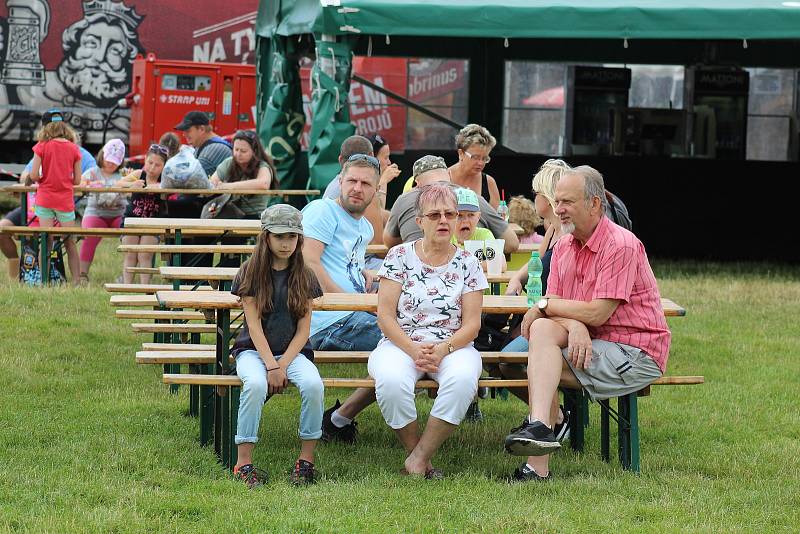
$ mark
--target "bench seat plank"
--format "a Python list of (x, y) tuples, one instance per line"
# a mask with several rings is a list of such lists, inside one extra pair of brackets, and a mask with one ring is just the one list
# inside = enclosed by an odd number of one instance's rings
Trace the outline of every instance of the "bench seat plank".
[[(217, 386), (241, 386), (241, 381), (238, 376), (232, 375), (175, 374), (167, 373), (163, 375), (163, 383), (170, 384), (208, 385)], [(344, 378), (322, 378), (325, 387), (338, 388), (352, 388), (365, 387), (370, 388), (374, 387), (374, 380), (368, 378), (364, 379)], [(692, 385), (704, 383), (704, 376), (689, 376), (679, 377), (661, 377), (650, 385)], [(513, 387), (527, 387), (527, 379), (479, 379), (479, 386), (512, 388)], [(432, 380), (418, 380), (416, 386), (420, 388), (438, 388), (438, 383)]]
[(115, 310), (115, 317), (123, 319), (143, 319), (166, 320), (206, 320), (202, 312), (192, 311), (166, 310)]
[(215, 351), (215, 344), (169, 343), (162, 343), (151, 342), (147, 343), (143, 343), (142, 346), (143, 351)]
[[(117, 283), (105, 283), (104, 288), (107, 292), (114, 293), (118, 293), (153, 294), (159, 291), (172, 290), (173, 286), (170, 284), (149, 284), (133, 283), (129, 284)], [(179, 290), (186, 291), (209, 291), (214, 289), (209, 286), (205, 285), (195, 287), (192, 285), (181, 285)]]

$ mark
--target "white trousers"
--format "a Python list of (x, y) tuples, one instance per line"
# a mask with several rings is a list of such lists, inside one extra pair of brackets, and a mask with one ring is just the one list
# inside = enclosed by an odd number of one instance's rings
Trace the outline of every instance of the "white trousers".
[[(393, 429), (403, 428), (417, 419), (415, 400), (415, 383), (427, 373), (417, 370), (411, 357), (388, 340), (383, 340), (369, 356), (368, 365), (369, 375), (375, 380), (377, 401), (385, 421)], [(480, 353), (470, 344), (446, 356), (439, 365), (439, 371), (427, 375), (439, 384), (438, 393), (433, 405), (430, 415), (457, 426), (462, 420), (477, 391), (478, 381), (482, 371), (482, 363)]]

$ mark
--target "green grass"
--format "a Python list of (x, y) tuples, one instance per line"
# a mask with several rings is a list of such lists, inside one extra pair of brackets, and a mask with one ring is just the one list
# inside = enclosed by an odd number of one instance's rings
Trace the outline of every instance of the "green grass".
[[(562, 450), (553, 460), (553, 483), (510, 486), (500, 480), (517, 465), (517, 459), (502, 453), (501, 439), (526, 411), (516, 400), (483, 401), (484, 424), (462, 426), (434, 460), (448, 475), (445, 481), (432, 483), (399, 476), (404, 454), (374, 405), (358, 418), (361, 435), (357, 446), (320, 445), (316, 462), (324, 478), (317, 486), (298, 489), (288, 485), (288, 473), (299, 449), (295, 435), (300, 402), (294, 389), (266, 403), (255, 461), (273, 477), (268, 486), (252, 492), (230, 479), (210, 450), (198, 447), (198, 422), (186, 416), (187, 388), (173, 396), (160, 381), (161, 368), (134, 365), (133, 354), (146, 338), (132, 333), (127, 323), (115, 319), (101, 283), (115, 280), (121, 262), (112, 239), (102, 242), (89, 288), (24, 289), (0, 276), (0, 330), (3, 340), (4, 385), (0, 397), (0, 530), (64, 531), (514, 531), (791, 531), (800, 523), (800, 448), (798, 355), (800, 347), (800, 268), (762, 264), (725, 265), (657, 262), (655, 266), (663, 294), (688, 308), (688, 316), (669, 320), (674, 333), (669, 373), (706, 375), (704, 386), (654, 387), (651, 396), (640, 400), (642, 474), (637, 476), (600, 461), (598, 413), (594, 405), (584, 455)], [(322, 367), (323, 376), (342, 375), (344, 368)], [(431, 401), (419, 399), (420, 414), (426, 418)], [(326, 405), (347, 392), (328, 390)]]

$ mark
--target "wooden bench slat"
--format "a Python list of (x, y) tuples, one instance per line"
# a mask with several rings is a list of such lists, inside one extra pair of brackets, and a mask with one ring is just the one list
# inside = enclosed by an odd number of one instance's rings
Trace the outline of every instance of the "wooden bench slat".
[(20, 226), (3, 226), (0, 231), (7, 234), (18, 235), (34, 235), (42, 233), (58, 235), (98, 236), (103, 237), (133, 235), (139, 236), (144, 235), (151, 235), (160, 236), (165, 234), (164, 230), (151, 228), (141, 228), (137, 229), (127, 228), (96, 228), (70, 227), (42, 227)]
[(159, 343), (151, 342), (149, 343), (143, 343), (142, 346), (143, 351), (215, 351), (215, 345), (211, 344), (169, 343)]
[(194, 311), (164, 310), (115, 310), (115, 317), (123, 319), (143, 319), (166, 320), (206, 320), (202, 312)]
[[(163, 383), (170, 384), (208, 385), (227, 386), (241, 386), (241, 381), (238, 376), (232, 375), (173, 374), (166, 372), (163, 376)], [(322, 378), (323, 384), (327, 387), (337, 388), (341, 387), (345, 388), (374, 387), (374, 380), (368, 378), (364, 379), (348, 378)], [(699, 376), (673, 377), (661, 377), (650, 385), (683, 385), (704, 384), (704, 377)], [(527, 379), (479, 379), (479, 386), (496, 387), (527, 387)], [(432, 380), (418, 380), (416, 386), (422, 388), (437, 388), (439, 384)]]
[(121, 295), (114, 295), (110, 297), (110, 302), (112, 306), (120, 307), (121, 306), (130, 306), (137, 307), (142, 306), (155, 307), (159, 307), (159, 302), (155, 294), (144, 295), (136, 294), (125, 294)]
[[(129, 284), (115, 283), (105, 283), (104, 288), (107, 292), (114, 293), (154, 294), (159, 291), (164, 291), (173, 290), (172, 284), (147, 284), (133, 283)], [(210, 291), (214, 289), (206, 285), (195, 287), (192, 285), (181, 285), (179, 290), (186, 291)]]
[(155, 267), (125, 267), (126, 271), (130, 273), (137, 274), (144, 274), (159, 275), (159, 268)]
[(131, 326), (134, 332), (143, 333), (216, 333), (216, 324), (196, 324), (142, 323), (133, 323)]
[(143, 351), (137, 352), (135, 360), (137, 364), (214, 364), (216, 361), (215, 351), (189, 351), (185, 352), (173, 351)]

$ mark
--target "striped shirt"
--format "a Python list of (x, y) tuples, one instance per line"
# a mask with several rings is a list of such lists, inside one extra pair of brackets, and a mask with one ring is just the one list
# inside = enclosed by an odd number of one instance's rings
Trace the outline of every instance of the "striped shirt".
[(565, 299), (589, 302), (594, 299), (616, 299), (621, 301), (606, 323), (598, 327), (589, 327), (591, 338), (621, 343), (639, 348), (650, 355), (664, 373), (668, 357), (671, 337), (664, 315), (657, 284), (642, 243), (633, 233), (615, 224), (604, 216), (584, 246), (571, 235), (565, 236), (555, 244), (547, 286), (548, 293)]

